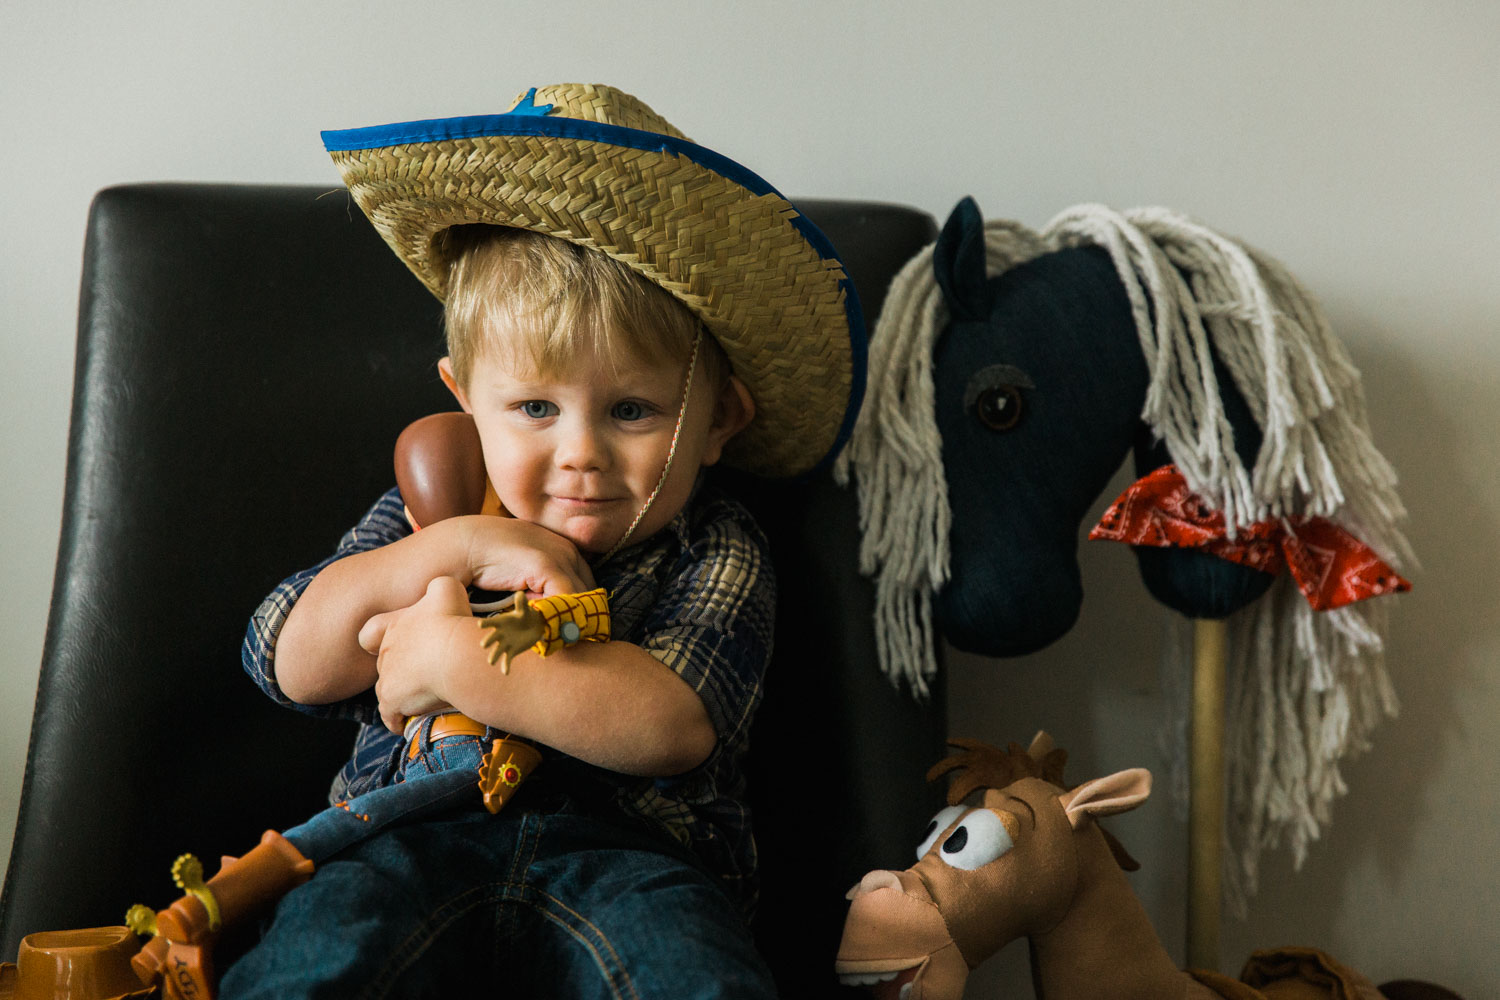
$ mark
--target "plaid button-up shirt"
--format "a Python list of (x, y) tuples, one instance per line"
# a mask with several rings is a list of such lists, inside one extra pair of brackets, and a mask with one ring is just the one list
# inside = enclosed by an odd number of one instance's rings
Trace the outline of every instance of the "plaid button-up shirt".
[[(756, 854), (745, 797), (744, 755), (771, 648), (775, 605), (774, 579), (763, 534), (743, 506), (710, 488), (703, 488), (664, 529), (593, 568), (596, 582), (609, 590), (613, 638), (637, 644), (679, 674), (700, 695), (719, 738), (708, 760), (686, 774), (652, 780), (593, 769), (613, 790), (613, 798), (628, 811), (649, 820), (693, 851), (748, 908), (754, 901)], [(296, 705), (280, 691), (275, 678), (275, 641), (293, 605), (319, 570), (340, 558), (386, 545), (410, 533), (397, 490), (386, 493), (343, 538), (330, 558), (285, 580), (263, 601), (249, 624), (242, 652), (244, 668), (264, 691), (280, 703), (312, 715), (358, 720), (361, 725), (351, 756), (333, 782), (329, 801), (337, 802), (392, 782), (400, 770), (402, 738), (381, 725), (372, 690), (333, 705)]]

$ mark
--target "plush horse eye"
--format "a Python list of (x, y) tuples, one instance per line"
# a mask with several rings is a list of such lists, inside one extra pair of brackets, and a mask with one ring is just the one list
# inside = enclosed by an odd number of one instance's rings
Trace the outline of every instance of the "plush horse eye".
[(976, 869), (995, 860), (1010, 850), (1013, 845), (1013, 839), (999, 813), (989, 809), (975, 809), (966, 815), (944, 841), (936, 856), (952, 867), (967, 871)]
[(979, 394), (975, 402), (975, 413), (979, 420), (992, 431), (1007, 431), (1015, 427), (1019, 421), (1022, 413), (1022, 396), (1019, 388), (1012, 386), (995, 386), (984, 390)]
[(960, 816), (967, 810), (965, 806), (949, 806), (939, 811), (929, 823), (924, 832), (922, 841), (916, 853), (919, 860), (931, 850), (940, 834), (946, 830)]
[(1035, 388), (1034, 383), (1026, 373), (1016, 366), (1007, 364), (993, 364), (976, 371), (968, 380), (963, 397), (965, 410), (972, 410), (979, 421), (991, 430), (1007, 431), (1015, 427), (1022, 417), (1023, 407), (1022, 390)]

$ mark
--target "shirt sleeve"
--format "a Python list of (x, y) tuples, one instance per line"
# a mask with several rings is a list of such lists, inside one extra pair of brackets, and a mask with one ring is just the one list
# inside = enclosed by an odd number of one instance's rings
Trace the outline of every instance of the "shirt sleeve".
[(765, 538), (746, 512), (734, 505), (733, 514), (710, 519), (706, 530), (695, 536), (676, 562), (675, 571), (646, 618), (640, 646), (676, 672), (697, 692), (719, 737), (720, 749), (738, 747), (747, 741), (749, 725), (761, 697), (764, 676), (772, 647), (775, 610), (775, 582)]
[(286, 706), (314, 716), (352, 719), (365, 723), (378, 723), (379, 717), (373, 692), (368, 691), (349, 699), (324, 705), (305, 705), (294, 702), (281, 691), (275, 677), (275, 648), (277, 637), (293, 606), (315, 576), (328, 565), (350, 555), (379, 548), (412, 533), (404, 515), (403, 503), (398, 491), (394, 488), (380, 498), (355, 526), (343, 536), (333, 554), (318, 564), (294, 574), (277, 586), (264, 600), (251, 618), (242, 647), (242, 665), (253, 681), (272, 699)]

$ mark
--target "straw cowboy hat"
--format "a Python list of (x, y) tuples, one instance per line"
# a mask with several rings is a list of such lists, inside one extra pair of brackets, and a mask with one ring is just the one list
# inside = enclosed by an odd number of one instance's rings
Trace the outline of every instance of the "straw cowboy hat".
[(322, 133), (324, 142), (355, 200), (393, 250), (439, 299), (445, 297), (449, 263), (434, 242), (450, 226), (481, 223), (534, 230), (602, 251), (669, 291), (695, 313), (722, 347), (757, 403), (757, 419), (730, 444), (725, 461), (763, 475), (800, 475), (830, 458), (846, 438), (864, 391), (865, 331), (856, 293), (828, 239), (771, 186), (744, 166), (692, 142), (640, 100), (608, 86), (567, 84), (529, 89), (503, 114), (410, 122)]
[(20, 945), (17, 963), (0, 965), (0, 1000), (52, 1000), (60, 996), (71, 1000), (122, 1000), (145, 997), (155, 992), (154, 985), (143, 985), (131, 967), (131, 959), (141, 948), (140, 939), (125, 926), (41, 932), (25, 936)]

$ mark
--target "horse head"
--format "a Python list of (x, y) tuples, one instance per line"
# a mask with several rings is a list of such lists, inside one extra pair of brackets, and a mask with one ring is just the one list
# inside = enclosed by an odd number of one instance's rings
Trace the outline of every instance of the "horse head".
[[(1341, 999), (1412, 996), (1398, 982), (1377, 988), (1365, 975), (1312, 947), (1262, 949), (1251, 956), (1237, 981), (1210, 969), (1180, 970), (1164, 949), (1147, 914), (1122, 872), (1136, 866), (1096, 820), (1138, 807), (1151, 793), (1151, 775), (1140, 767), (1120, 771), (1069, 789), (1062, 774), (1066, 755), (1040, 732), (1027, 751), (1014, 743), (1005, 751), (973, 741), (951, 741), (963, 751), (933, 766), (928, 780), (949, 773), (948, 805), (929, 823), (911, 869), (868, 872), (848, 894), (850, 904), (835, 966), (844, 984), (868, 987), (879, 1000), (960, 1000), (969, 973), (1016, 938), (1028, 938), (1035, 995), (1055, 1000), (1109, 997), (1133, 1000), (1169, 996), (1197, 1000), (1286, 997)], [(1453, 994), (1414, 983), (1424, 997)]]
[(1007, 752), (967, 742), (968, 751), (939, 763), (929, 777), (957, 768), (970, 770), (950, 785), (948, 806), (935, 816), (917, 850), (917, 864), (903, 872), (873, 871), (849, 892), (851, 903), (835, 967), (843, 983), (870, 986), (881, 1000), (957, 1000), (969, 972), (1014, 939), (1046, 934), (1063, 925), (1081, 897), (1080, 886), (1103, 867), (1118, 871), (1114, 847), (1093, 819), (1134, 808), (1150, 794), (1150, 774), (1140, 768), (1123, 771), (1067, 791), (1062, 787), (1061, 756), (1040, 733), (1029, 751), (1013, 744)]
[[(1081, 523), (1133, 446), (1142, 474), (1171, 461), (1141, 419), (1151, 378), (1142, 350), (1131, 302), (1109, 253), (1097, 246), (1072, 246), (1040, 253), (989, 273), (984, 223), (973, 200), (965, 199), (952, 212), (932, 252), (934, 277), (949, 319), (937, 336), (933, 357), (934, 404), (952, 520), (950, 578), (935, 599), (935, 619), (944, 636), (961, 650), (997, 656), (1023, 655), (1047, 646), (1072, 627), (1083, 599), (1077, 554)], [(1190, 617), (1224, 617), (1260, 595), (1271, 583), (1270, 575), (1192, 551), (1138, 548), (1142, 577), (1157, 599)], [(1242, 461), (1253, 463), (1261, 435), (1242, 397), (1216, 360), (1216, 381)]]

